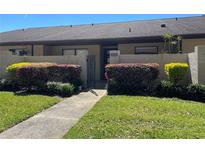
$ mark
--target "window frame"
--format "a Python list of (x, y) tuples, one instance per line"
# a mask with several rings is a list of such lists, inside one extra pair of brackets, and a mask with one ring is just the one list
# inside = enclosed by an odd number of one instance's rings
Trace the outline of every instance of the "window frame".
[(64, 50), (74, 50), (74, 56), (78, 55), (77, 54), (77, 50), (89, 50), (86, 48), (62, 48), (62, 54), (64, 57), (65, 53), (64, 55)]
[[(159, 54), (158, 48), (160, 47), (156, 46), (135, 46), (134, 50), (135, 48), (134, 53), (137, 54)], [(145, 53), (141, 52), (137, 53), (136, 50), (138, 48), (150, 48), (148, 47), (156, 48), (156, 53)]]
[[(28, 54), (29, 50), (26, 48), (13, 48), (8, 50), (13, 54), (11, 55), (20, 56), (28, 56)], [(20, 52), (20, 51), (24, 51), (26, 54), (25, 55), (21, 55)]]
[(66, 50), (74, 50), (74, 54), (72, 55), (76, 56), (77, 54), (77, 49), (71, 48), (64, 48), (63, 47), (62, 52), (63, 57), (65, 55), (64, 52)]

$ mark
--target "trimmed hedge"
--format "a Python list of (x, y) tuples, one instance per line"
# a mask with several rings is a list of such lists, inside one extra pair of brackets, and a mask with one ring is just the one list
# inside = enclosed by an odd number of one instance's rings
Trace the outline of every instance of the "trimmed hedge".
[(184, 78), (188, 71), (188, 64), (186, 63), (168, 63), (170, 64), (166, 64), (165, 67), (165, 73), (167, 74), (169, 81), (175, 84), (180, 84), (181, 80), (182, 82)]
[(17, 78), (19, 83), (22, 87), (25, 87), (30, 89), (33, 86), (35, 86), (42, 82), (47, 83), (45, 82), (51, 81), (67, 83), (70, 83), (77, 87), (80, 85), (81, 85), (81, 80), (80, 76), (81, 70), (80, 65), (64, 64), (51, 64), (49, 63), (45, 64), (42, 63), (38, 64), (34, 64), (17, 68), (16, 73)]
[(154, 63), (146, 64), (135, 63), (133, 64), (110, 64), (106, 66), (106, 77), (108, 81), (108, 94), (114, 95), (118, 94), (119, 95), (125, 94), (130, 95), (138, 95), (136, 94), (144, 95), (148, 94), (151, 90), (154, 84), (153, 85), (154, 82), (157, 78), (159, 74), (159, 64)]
[(187, 85), (189, 86), (183, 85), (176, 85), (168, 81), (162, 81), (156, 89), (156, 95), (162, 97), (175, 97), (187, 100), (192, 100), (196, 101), (205, 102), (205, 85), (193, 84)]
[(16, 72), (17, 68), (23, 67), (24, 66), (28, 66), (32, 64), (28, 62), (19, 62), (21, 63), (17, 63), (9, 65), (6, 69), (6, 72), (10, 74), (9, 75), (10, 79), (15, 79), (16, 77)]

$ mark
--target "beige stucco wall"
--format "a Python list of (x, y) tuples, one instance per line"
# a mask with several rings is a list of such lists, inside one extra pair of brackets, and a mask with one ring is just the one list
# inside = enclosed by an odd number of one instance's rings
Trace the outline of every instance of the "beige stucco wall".
[[(24, 48), (28, 50), (28, 56), (31, 56), (32, 54), (32, 45), (17, 45), (13, 46), (0, 46), (0, 49), (1, 55), (3, 51), (6, 52), (10, 53), (9, 50), (10, 49), (20, 49)], [(44, 55), (44, 45), (33, 45), (33, 52), (34, 56), (40, 56)]]
[(31, 51), (32, 46), (30, 45), (17, 45), (19, 46), (15, 45), (16, 46), (0, 46), (0, 51), (2, 55), (3, 53), (1, 52), (5, 52), (6, 55), (6, 53), (11, 54), (11, 52), (9, 52), (9, 49), (20, 49), (24, 48), (28, 50), (28, 55), (31, 55), (32, 54)]
[(200, 84), (205, 84), (205, 45), (203, 46), (199, 46), (195, 48), (195, 51), (199, 52), (198, 53), (198, 79)]
[(6, 67), (12, 64), (20, 62), (52, 62), (62, 64), (70, 63), (71, 64), (78, 64), (80, 65), (82, 70), (81, 77), (83, 81), (83, 85), (86, 86), (87, 84), (87, 63), (86, 58), (88, 54), (88, 52), (89, 51), (85, 50), (78, 51), (77, 56), (73, 55), (67, 56), (16, 56), (11, 54), (11, 52), (7, 51), (11, 48), (9, 47), (0, 47), (0, 79), (2, 78), (6, 78), (8, 74), (6, 72)]
[(118, 50), (120, 50), (120, 53), (123, 54), (134, 54), (135, 50), (135, 47), (139, 47), (156, 46), (158, 47), (158, 52), (161, 52), (163, 49), (163, 45), (165, 44), (161, 43), (131, 43), (127, 44), (118, 44)]
[(198, 79), (198, 70), (199, 72), (198, 67), (198, 52), (196, 51), (194, 52), (192, 52), (188, 54), (188, 61), (190, 69), (192, 83), (196, 84), (196, 82), (197, 84), (199, 80)]
[(205, 84), (205, 45), (203, 46), (196, 46), (194, 50), (194, 52), (190, 53), (189, 54), (189, 62), (191, 74), (193, 84), (194, 83)]
[[(159, 71), (160, 69), (160, 79), (165, 79), (166, 77), (165, 73), (164, 72), (164, 68), (165, 64), (170, 63), (177, 63), (175, 62), (187, 63), (188, 61), (188, 55), (186, 54), (141, 54), (137, 55), (127, 54), (117, 54), (119, 55), (114, 58), (116, 59), (111, 58), (111, 63), (158, 63), (160, 66)], [(189, 80), (190, 76), (190, 74), (188, 74), (187, 82)], [(118, 59), (117, 61), (117, 57), (119, 57)], [(122, 52), (120, 51), (119, 51), (120, 53)]]
[(91, 55), (95, 55), (96, 65), (95, 76), (96, 80), (100, 80), (100, 45), (65, 45), (63, 46), (46, 46), (44, 49), (44, 53), (47, 55), (62, 55), (62, 49), (84, 49), (88, 50), (88, 54)]
[[(96, 72), (95, 76), (96, 80), (100, 80), (100, 72), (101, 68), (100, 63), (100, 45), (72, 45), (56, 46), (52, 46), (37, 44), (38, 45), (33, 45), (33, 50), (34, 56), (38, 56), (49, 55), (53, 56), (56, 55), (62, 55), (62, 49), (84, 49), (88, 50), (88, 54), (91, 55), (95, 55), (96, 57)], [(163, 51), (164, 43), (162, 42), (157, 42), (155, 43), (132, 43), (122, 44), (118, 44), (118, 50), (120, 50), (120, 53), (123, 54), (134, 54), (135, 50), (135, 47), (152, 46), (157, 46), (159, 52)], [(182, 50), (185, 52), (193, 52), (194, 50), (194, 46), (201, 45), (205, 45), (205, 39), (183, 39), (182, 44)], [(29, 52), (28, 56), (29, 55), (31, 55), (32, 45), (24, 45), (20, 46), (0, 46), (0, 52), (1, 55), (6, 54), (10, 54), (9, 49), (14, 48), (27, 48)]]
[(2, 78), (6, 77), (6, 67), (11, 64), (18, 62), (21, 62), (23, 60), (23, 56), (14, 56), (10, 53), (12, 52), (9, 52), (9, 49), (16, 48), (26, 48), (26, 46), (0, 46), (0, 78)]
[[(34, 56), (52, 55), (62, 55), (62, 49), (84, 49), (88, 50), (89, 53), (87, 54), (91, 55), (95, 55), (96, 59), (96, 67), (95, 76), (96, 80), (100, 80), (100, 45), (87, 45), (69, 46), (55, 46), (37, 45), (33, 45), (33, 50)], [(19, 62), (18, 60), (16, 61), (10, 59), (11, 55), (11, 52), (9, 52), (9, 49), (16, 48), (27, 48), (29, 51), (29, 55), (31, 55), (32, 46), (30, 45), (26, 45), (22, 46), (0, 46), (0, 49), (1, 59), (5, 59), (1, 61), (0, 73), (5, 74), (5, 68), (8, 63), (8, 61), (12, 61), (9, 64), (17, 62)], [(6, 64), (3, 64), (4, 63)]]
[(203, 39), (183, 39), (182, 42), (182, 51), (187, 53), (194, 52), (194, 47), (197, 46), (201, 45), (205, 45), (205, 38), (201, 38)]
[(28, 55), (31, 55), (31, 45), (20, 45), (18, 46), (0, 46), (0, 78), (6, 77), (5, 76), (5, 70), (8, 65), (18, 62), (21, 62), (23, 58), (22, 56), (13, 56), (11, 52), (10, 53), (9, 49), (20, 49), (24, 48), (28, 50)]

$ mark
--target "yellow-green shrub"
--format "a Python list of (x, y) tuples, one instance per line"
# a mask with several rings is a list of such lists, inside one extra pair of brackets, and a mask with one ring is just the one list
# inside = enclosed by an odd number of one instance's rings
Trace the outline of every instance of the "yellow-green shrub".
[(179, 82), (183, 80), (188, 71), (188, 67), (189, 67), (187, 63), (168, 63), (170, 64), (165, 64), (165, 73), (167, 74), (169, 81), (175, 84), (179, 84)]
[(9, 65), (6, 69), (7, 72), (10, 72), (14, 71), (19, 67), (30, 65), (32, 64), (28, 62), (19, 62), (21, 63), (16, 63)]
[(16, 76), (16, 72), (17, 68), (18, 68), (31, 65), (31, 63), (27, 62), (22, 62), (18, 63), (15, 63), (10, 65), (6, 68), (6, 72), (9, 73), (9, 77), (12, 79), (15, 79)]

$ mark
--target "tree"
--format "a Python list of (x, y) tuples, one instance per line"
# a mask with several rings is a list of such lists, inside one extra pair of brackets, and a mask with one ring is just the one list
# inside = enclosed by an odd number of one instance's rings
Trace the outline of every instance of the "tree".
[(164, 41), (164, 48), (166, 52), (168, 48), (168, 53), (176, 53), (180, 51), (180, 45), (182, 38), (181, 36), (177, 35), (174, 36), (174, 35), (170, 33), (166, 33), (163, 35)]
[(171, 51), (171, 43), (173, 36), (171, 33), (165, 33), (163, 37), (165, 41), (165, 45), (164, 46), (166, 51), (167, 49), (167, 45), (168, 47), (168, 53), (172, 52)]

